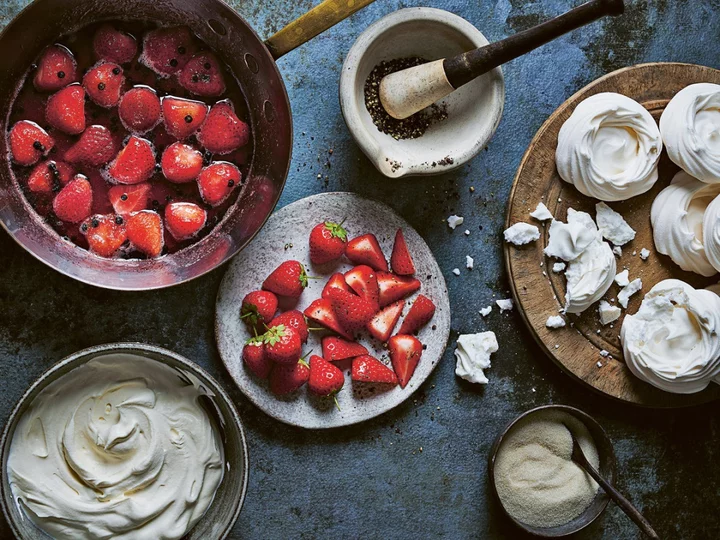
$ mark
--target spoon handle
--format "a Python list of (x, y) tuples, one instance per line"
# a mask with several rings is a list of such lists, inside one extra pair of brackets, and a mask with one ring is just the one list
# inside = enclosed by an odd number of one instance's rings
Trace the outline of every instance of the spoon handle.
[(566, 33), (590, 23), (606, 15), (621, 15), (624, 11), (624, 0), (592, 0), (559, 16), (527, 30), (520, 32), (505, 39), (488, 45), (444, 60), (444, 70), (450, 84), (456, 89), (477, 77), (548, 42), (557, 38)]

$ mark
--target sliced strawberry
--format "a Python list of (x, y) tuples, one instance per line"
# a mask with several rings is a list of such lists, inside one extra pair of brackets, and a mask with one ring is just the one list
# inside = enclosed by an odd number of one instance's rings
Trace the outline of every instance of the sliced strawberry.
[(75, 171), (72, 166), (64, 162), (45, 161), (36, 165), (30, 174), (28, 181), (28, 187), (32, 192), (41, 193), (59, 192), (61, 188), (68, 184), (75, 175)]
[(222, 100), (213, 105), (197, 136), (198, 140), (205, 149), (212, 153), (227, 154), (238, 148), (246, 145), (250, 137), (250, 127), (236, 116), (232, 103), (228, 100)]
[(103, 24), (96, 32), (93, 39), (93, 48), (95, 56), (98, 60), (104, 60), (121, 64), (131, 62), (137, 53), (138, 47), (137, 42), (133, 36), (118, 30), (109, 24)]
[(112, 162), (107, 166), (107, 174), (113, 183), (128, 184), (135, 184), (147, 181), (153, 175), (155, 168), (155, 152), (151, 143), (145, 139), (140, 138), (136, 136), (131, 136), (124, 148), (120, 151)]
[(51, 96), (47, 102), (45, 114), (46, 121), (53, 127), (67, 134), (74, 135), (82, 133), (85, 129), (85, 92), (83, 88), (80, 84), (73, 84), (60, 90)]
[(83, 222), (80, 229), (86, 237), (90, 250), (97, 255), (108, 258), (114, 256), (123, 245), (127, 239), (127, 235), (125, 222), (123, 218), (119, 216), (109, 215), (95, 215)]
[(283, 325), (270, 327), (263, 336), (265, 352), (268, 359), (276, 363), (287, 364), (295, 364), (301, 355), (302, 343), (299, 333), (294, 328)]
[(397, 385), (398, 379), (393, 370), (378, 360), (370, 356), (366, 355), (355, 358), (352, 363), (351, 376), (352, 380), (358, 382), (375, 383)]
[(312, 230), (309, 237), (310, 259), (313, 264), (323, 264), (340, 259), (344, 253), (345, 247), (347, 240), (347, 232), (342, 226), (342, 222), (338, 223), (326, 221), (315, 226)]
[(46, 156), (53, 147), (55, 143), (48, 133), (37, 124), (28, 120), (23, 120), (14, 124), (9, 133), (9, 143), (12, 160), (18, 165), (27, 166), (37, 163), (41, 157)]
[(398, 334), (414, 334), (431, 320), (434, 315), (436, 308), (433, 302), (428, 298), (421, 294), (414, 301), (399, 330)]
[(187, 63), (178, 77), (179, 84), (194, 94), (202, 96), (218, 96), (224, 93), (226, 87), (221, 67), (215, 55), (209, 52), (200, 52), (192, 57)]
[(273, 366), (270, 375), (269, 383), (271, 391), (276, 395), (286, 395), (300, 388), (309, 380), (310, 372), (309, 366), (305, 360), (301, 358), (297, 363), (285, 365), (279, 364)]
[(324, 287), (321, 296), (326, 299), (329, 291), (329, 290), (333, 288), (337, 288), (343, 290), (347, 292), (351, 292), (351, 290), (347, 283), (343, 274), (338, 272), (332, 275)]
[(306, 343), (309, 336), (309, 331), (306, 319), (302, 312), (295, 310), (291, 310), (277, 316), (270, 322), (269, 326), (277, 326), (281, 324), (290, 327), (295, 328), (299, 333), (302, 343)]
[(97, 167), (101, 166), (107, 163), (117, 154), (118, 150), (117, 145), (109, 129), (100, 125), (91, 125), (82, 134), (77, 142), (67, 150), (64, 157), (66, 161), (73, 163), (80, 163)]
[(388, 271), (388, 266), (376, 237), (372, 234), (367, 234), (355, 238), (348, 243), (345, 250), (346, 257), (354, 264), (358, 265), (362, 264), (367, 265), (378, 271)]
[(310, 375), (308, 383), (308, 389), (313, 393), (320, 396), (330, 396), (335, 394), (341, 390), (344, 385), (344, 376), (341, 370), (336, 366), (317, 355), (310, 356)]
[(341, 325), (345, 329), (350, 332), (362, 329), (373, 317), (375, 313), (375, 308), (370, 302), (351, 293), (346, 292), (339, 289), (331, 289), (328, 293), (328, 298)]
[(405, 304), (405, 300), (400, 300), (387, 306), (373, 317), (371, 321), (367, 324), (367, 328), (370, 334), (376, 339), (382, 342), (386, 342), (390, 337), (401, 315)]
[(197, 178), (198, 186), (200, 194), (204, 201), (212, 206), (216, 206), (225, 201), (228, 197), (241, 183), (242, 176), (240, 171), (234, 164), (227, 162), (213, 162), (208, 167), (204, 168)]
[(302, 264), (294, 260), (290, 260), (282, 263), (270, 274), (262, 284), (262, 289), (271, 291), (280, 296), (298, 298), (308, 284), (308, 277)]
[(162, 106), (163, 120), (168, 134), (178, 139), (185, 139), (200, 129), (208, 114), (208, 106), (203, 102), (173, 97), (164, 97), (162, 100)]
[(322, 340), (323, 357), (328, 361), (333, 362), (368, 354), (368, 350), (360, 344), (337, 337), (331, 336), (325, 336)]
[(161, 102), (154, 90), (148, 87), (142, 86), (138, 86), (131, 89), (122, 96), (119, 103), (118, 113), (123, 126), (129, 131), (136, 134), (142, 134), (152, 129), (160, 122), (161, 114)]
[(119, 185), (111, 187), (108, 192), (108, 196), (111, 204), (116, 214), (123, 216), (127, 216), (132, 213), (148, 209), (148, 205), (150, 198), (151, 186), (148, 182), (132, 185)]
[(329, 300), (322, 298), (314, 301), (304, 311), (304, 315), (310, 319), (352, 341), (354, 337), (346, 331), (341, 325), (335, 313)]
[(167, 77), (176, 73), (183, 69), (194, 53), (196, 49), (195, 41), (189, 28), (184, 26), (167, 28), (158, 28), (147, 33), (143, 41), (143, 52), (139, 58), (140, 62), (154, 71), (160, 76)]
[(393, 249), (391, 256), (391, 267), (394, 273), (400, 275), (413, 275), (415, 272), (415, 268), (414, 263), (407, 246), (402, 229), (398, 229), (396, 233)]
[(53, 211), (60, 220), (71, 223), (78, 223), (82, 221), (91, 214), (93, 196), (91, 184), (84, 175), (77, 175), (64, 187), (60, 191), (55, 197), (53, 201)]
[(265, 354), (261, 336), (256, 338), (251, 338), (246, 344), (243, 349), (242, 354), (243, 361), (250, 371), (258, 377), (262, 379), (268, 379), (273, 366), (272, 362), (268, 360)]
[(168, 230), (176, 240), (183, 240), (194, 237), (205, 225), (207, 220), (207, 212), (196, 204), (187, 202), (174, 202), (167, 205), (165, 211), (165, 224)]
[(278, 299), (274, 294), (268, 291), (254, 291), (247, 294), (242, 301), (240, 313), (240, 317), (246, 325), (253, 329), (258, 328), (264, 328), (265, 323), (269, 326), (278, 326), (283, 323), (270, 323), (273, 318), (278, 307)]
[[(135, 248), (150, 257), (158, 257), (162, 252), (164, 244), (163, 229), (162, 219), (156, 212), (148, 210), (143, 210), (131, 214), (127, 219), (126, 227), (128, 239)], [(117, 216), (116, 221), (123, 218)]]
[(170, 181), (176, 183), (182, 183), (189, 182), (197, 178), (203, 167), (203, 155), (197, 150), (190, 145), (180, 142), (176, 142), (166, 147), (162, 155), (161, 163), (163, 174)]
[(380, 294), (379, 299), (380, 307), (384, 307), (400, 299), (405, 298), (422, 287), (420, 281), (415, 278), (406, 276), (397, 276), (388, 272), (377, 272), (377, 276)]
[(373, 307), (376, 312), (379, 306), (379, 288), (376, 273), (373, 269), (366, 265), (359, 265), (347, 272), (344, 277), (346, 282), (353, 291), (362, 298), (369, 302)]
[(391, 361), (401, 387), (405, 388), (413, 374), (422, 355), (422, 343), (413, 336), (400, 334), (394, 336), (389, 340), (388, 345)]
[(119, 102), (122, 88), (125, 78), (122, 68), (116, 63), (102, 61), (89, 69), (83, 78), (83, 86), (90, 99), (98, 105), (105, 108), (111, 108), (117, 106)]
[(54, 92), (70, 84), (78, 81), (77, 64), (73, 55), (66, 47), (58, 44), (54, 44), (45, 49), (38, 63), (37, 69), (33, 81), (34, 87), (41, 92)]

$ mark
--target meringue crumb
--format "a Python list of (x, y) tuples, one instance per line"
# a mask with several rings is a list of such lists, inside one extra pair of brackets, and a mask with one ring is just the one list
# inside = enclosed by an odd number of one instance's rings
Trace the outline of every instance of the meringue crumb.
[(606, 350), (601, 350), (600, 352), (600, 356), (604, 357), (608, 357), (609, 356), (609, 352)]
[(553, 219), (553, 215), (546, 206), (541, 202), (539, 202), (536, 207), (536, 209), (532, 212), (530, 214), (531, 217), (539, 221), (544, 221)]
[(465, 235), (468, 236), (470, 235), (470, 231), (466, 229), (464, 232)]
[(640, 252), (640, 256), (642, 260), (646, 260), (648, 259), (650, 255), (650, 251), (648, 249), (644, 248), (642, 248)]
[(488, 316), (491, 312), (492, 310), (492, 306), (487, 306), (485, 307), (480, 309), (479, 313), (484, 317)]
[(452, 273), (457, 276), (459, 276), (461, 272), (460, 272), (459, 268), (456, 268), (452, 270)]
[(599, 361), (596, 363), (596, 365), (599, 369), (600, 368), (604, 365)]
[(618, 294), (618, 301), (623, 308), (627, 309), (629, 300), (630, 297), (642, 289), (642, 282), (640, 278), (636, 278), (621, 290)]
[(619, 246), (614, 246), (612, 250), (614, 255), (619, 258), (622, 257), (623, 251), (622, 253), (622, 248)]
[(448, 226), (453, 230), (464, 222), (464, 218), (460, 216), (454, 215), (450, 215), (447, 219)]
[(623, 287), (627, 286), (630, 282), (629, 277), (629, 271), (626, 269), (616, 275), (614, 279), (618, 286)]
[(496, 304), (497, 304), (501, 311), (509, 311), (513, 309), (513, 300), (511, 299), (502, 299), (500, 300), (496, 300)]
[(560, 316), (549, 316), (546, 322), (545, 326), (549, 328), (556, 329), (561, 328), (566, 326), (565, 320)]
[(551, 270), (555, 273), (559, 273), (565, 270), (566, 268), (566, 264), (562, 262), (555, 262)]
[(504, 231), (504, 238), (506, 242), (511, 243), (517, 246), (528, 244), (537, 240), (540, 238), (540, 233), (537, 227), (524, 222), (520, 222), (513, 225)]
[(471, 257), (466, 255), (466, 267), (468, 270), (472, 270), (474, 266), (474, 259)]

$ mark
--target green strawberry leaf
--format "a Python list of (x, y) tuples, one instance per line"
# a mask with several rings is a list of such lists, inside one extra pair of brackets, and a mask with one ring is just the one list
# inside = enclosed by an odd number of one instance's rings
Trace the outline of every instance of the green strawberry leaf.
[(326, 227), (333, 237), (336, 237), (340, 239), (344, 242), (348, 241), (347, 240), (347, 231), (342, 226), (344, 219), (340, 224), (328, 221), (324, 222), (325, 227)]
[(299, 280), (303, 288), (307, 287), (308, 285), (308, 279), (309, 279), (304, 266), (302, 264), (300, 265), (301, 271), (299, 276)]
[(277, 344), (284, 335), (285, 330), (285, 326), (281, 324), (271, 328), (264, 334), (263, 339), (264, 343), (271, 346)]

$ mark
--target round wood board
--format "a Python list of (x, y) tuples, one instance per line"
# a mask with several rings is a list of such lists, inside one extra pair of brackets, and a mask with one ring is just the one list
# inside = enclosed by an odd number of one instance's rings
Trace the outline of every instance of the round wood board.
[[(340, 192), (315, 195), (290, 204), (273, 214), (255, 240), (230, 263), (219, 289), (216, 307), (216, 342), (223, 362), (239, 388), (253, 403), (270, 416), (288, 424), (311, 429), (331, 428), (359, 423), (384, 413), (406, 400), (430, 375), (445, 351), (450, 329), (450, 305), (445, 281), (431, 250), (417, 232), (387, 205), (349, 193)], [(418, 337), (426, 347), (414, 374), (406, 388), (380, 388), (373, 385), (352, 383), (349, 376), (351, 361), (336, 362), (346, 375), (345, 386), (337, 395), (339, 411), (331, 399), (315, 397), (304, 387), (288, 396), (279, 398), (272, 394), (266, 381), (257, 379), (244, 367), (241, 356), (245, 341), (251, 336), (239, 317), (242, 299), (250, 291), (259, 289), (265, 278), (284, 260), (295, 259), (304, 264), (309, 275), (323, 278), (311, 280), (296, 305), (281, 305), (281, 309), (303, 309), (320, 296), (327, 279), (335, 272), (345, 272), (354, 266), (344, 259), (336, 264), (314, 266), (310, 264), (308, 238), (312, 227), (325, 220), (343, 220), (350, 237), (368, 233), (375, 234), (386, 256), (391, 253), (396, 230), (402, 228), (416, 267), (416, 274), (423, 284), (420, 291), (435, 303), (436, 311), (432, 321), (419, 332)], [(364, 332), (359, 340), (375, 358), (388, 359), (387, 349)], [(304, 351), (322, 355), (321, 338), (327, 332), (312, 332)], [(407, 299), (404, 314), (408, 309), (417, 293)]]
[[(611, 325), (602, 327), (595, 305), (579, 316), (569, 316), (570, 325), (556, 330), (546, 328), (545, 323), (549, 316), (556, 315), (564, 305), (565, 275), (552, 273), (553, 260), (543, 255), (548, 239), (549, 221), (545, 224), (538, 242), (519, 248), (505, 243), (504, 253), (514, 297), (521, 313), (531, 332), (545, 352), (565, 371), (594, 389), (621, 401), (651, 407), (683, 407), (711, 401), (720, 397), (720, 385), (712, 384), (704, 391), (693, 395), (677, 395), (660, 390), (633, 376), (624, 362), (619, 335), (624, 316)], [(720, 71), (703, 66), (675, 63), (653, 63), (629, 67), (608, 74), (582, 89), (560, 106), (540, 128), (523, 157), (512, 187), (506, 222), (507, 227), (521, 221), (540, 225), (528, 215), (539, 202), (544, 202), (556, 218), (565, 221), (568, 208), (585, 211), (594, 217), (596, 200), (583, 195), (559, 177), (555, 165), (555, 154), (560, 127), (581, 101), (598, 92), (616, 92), (631, 97), (646, 107), (657, 121), (669, 100), (680, 90), (690, 84), (702, 82), (720, 83)], [(655, 196), (667, 186), (678, 169), (663, 150), (659, 168), (659, 180), (651, 191), (626, 201), (608, 204), (622, 215), (637, 233), (636, 238), (623, 247), (623, 256), (617, 260), (618, 272), (628, 267), (631, 280), (638, 277), (642, 278), (643, 290), (631, 298), (627, 312), (632, 314), (638, 310), (645, 292), (661, 280), (669, 278), (681, 279), (696, 287), (705, 287), (718, 281), (717, 277), (708, 279), (693, 273), (683, 271), (667, 257), (655, 252), (650, 221), (650, 209)], [(616, 298), (620, 288), (614, 283), (605, 298)], [(645, 247), (652, 253), (646, 262), (640, 259), (639, 252)], [(612, 357), (602, 358), (600, 350), (607, 350)]]

